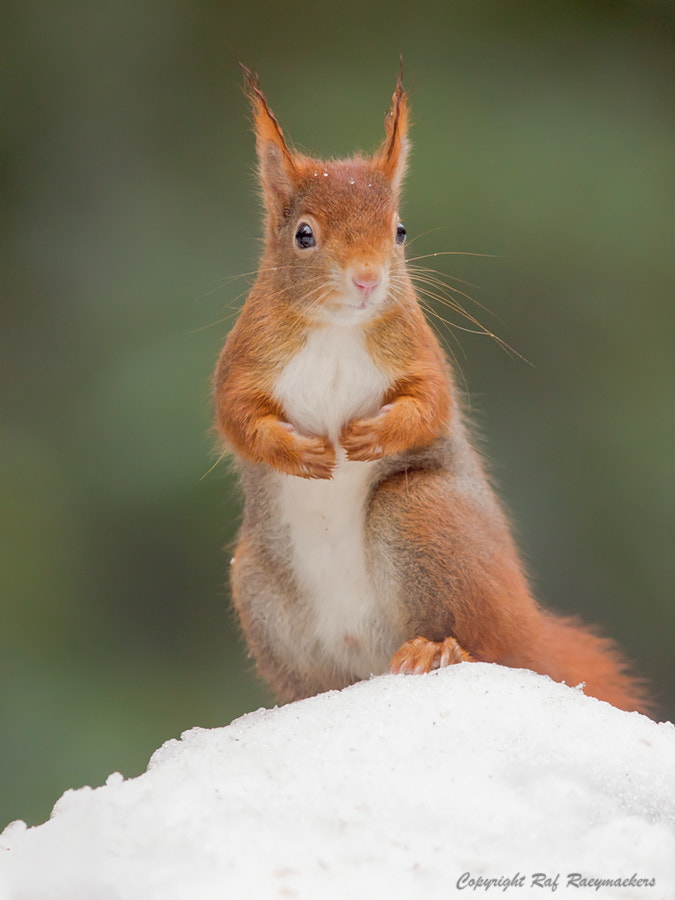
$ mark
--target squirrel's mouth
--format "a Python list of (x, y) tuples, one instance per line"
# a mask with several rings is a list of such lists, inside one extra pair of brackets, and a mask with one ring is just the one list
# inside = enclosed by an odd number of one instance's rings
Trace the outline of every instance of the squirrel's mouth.
[(351, 267), (335, 271), (330, 290), (324, 296), (321, 303), (314, 306), (312, 312), (325, 322), (340, 324), (357, 324), (362, 323), (379, 314), (387, 303), (387, 299), (390, 289), (387, 269), (383, 266), (375, 268), (371, 267), (372, 271), (358, 271)]
[(356, 303), (349, 303), (345, 304), (348, 308), (358, 310), (366, 310), (373, 305), (368, 297), (364, 297), (360, 302)]
[(378, 289), (367, 292), (358, 292), (352, 291), (342, 294), (335, 294), (325, 309), (327, 317), (332, 321), (345, 323), (349, 321), (358, 322), (363, 322), (379, 312), (382, 307), (385, 296), (385, 289), (380, 290), (381, 285)]

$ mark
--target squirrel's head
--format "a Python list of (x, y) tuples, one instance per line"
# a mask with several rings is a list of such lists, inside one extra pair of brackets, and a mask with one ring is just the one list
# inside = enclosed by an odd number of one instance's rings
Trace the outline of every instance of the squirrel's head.
[(403, 248), (406, 232), (399, 219), (398, 204), (408, 150), (408, 106), (400, 74), (385, 121), (385, 138), (371, 157), (357, 156), (342, 160), (321, 161), (290, 149), (261, 89), (257, 76), (243, 66), (252, 107), (260, 177), (266, 213), (266, 266), (272, 267), (278, 289), (286, 288), (299, 310), (317, 319), (359, 320), (368, 318), (392, 305), (404, 292), (405, 270)]

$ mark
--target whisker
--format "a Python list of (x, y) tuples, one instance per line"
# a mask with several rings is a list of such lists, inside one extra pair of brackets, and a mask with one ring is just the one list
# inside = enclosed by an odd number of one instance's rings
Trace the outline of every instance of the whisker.
[(227, 449), (223, 449), (219, 456), (210, 468), (201, 476), (199, 480), (202, 481), (210, 475), (216, 468), (220, 464), (227, 454)]
[[(447, 286), (448, 281), (454, 282), (461, 285), (479, 289), (479, 285), (469, 281), (451, 275), (447, 273), (442, 273), (429, 267), (414, 265), (407, 265), (408, 271), (415, 275), (415, 277), (422, 276), (433, 278), (440, 284)], [(476, 303), (475, 299), (469, 295), (465, 295), (470, 299)]]
[[(452, 287), (439, 280), (425, 276), (414, 276), (414, 281), (421, 284), (425, 284), (432, 288), (442, 291), (447, 291), (454, 295), (461, 297), (473, 303), (485, 312), (496, 319), (503, 325), (503, 320), (496, 314), (473, 297), (465, 292)], [(453, 307), (464, 314), (468, 316), (458, 300), (439, 293), (436, 298), (441, 302), (448, 304), (452, 303)]]
[[(230, 311), (224, 316), (207, 324), (189, 330), (187, 334), (195, 334), (227, 322), (238, 315), (240, 311), (238, 304), (239, 300), (250, 292), (252, 286), (249, 286), (226, 304)], [(213, 294), (239, 279), (256, 275), (260, 273), (284, 270), (291, 266), (277, 266), (275, 267), (264, 267), (254, 272), (242, 273), (229, 277), (215, 287), (194, 298), (197, 302)], [(311, 275), (308, 284), (313, 279), (317, 282), (317, 286), (314, 290), (319, 290), (325, 284), (321, 270), (316, 266), (316, 274)], [(268, 297), (269, 302), (273, 303), (276, 298), (281, 293), (280, 291)]]
[(198, 302), (203, 300), (222, 290), (234, 282), (243, 278), (257, 276), (262, 271), (270, 271), (273, 269), (271, 268), (251, 271), (230, 276), (221, 281), (213, 287), (193, 297), (193, 302)]
[[(421, 300), (427, 298), (424, 303), (424, 308), (430, 312), (429, 300), (438, 303), (466, 319), (474, 328), (463, 326), (449, 320), (444, 320), (442, 316), (437, 317), (444, 322), (452, 329), (478, 335), (483, 334), (491, 338), (510, 356), (518, 357), (529, 365), (532, 365), (526, 358), (471, 314), (463, 307), (458, 298), (462, 298), (473, 303), (501, 322), (500, 318), (469, 294), (447, 283), (439, 273), (426, 267), (409, 265), (408, 270)], [(458, 255), (451, 251), (441, 251), (428, 256), (447, 255)], [(467, 254), (479, 256), (483, 254)]]
[[(444, 325), (448, 326), (452, 329), (463, 330), (467, 330), (456, 325), (436, 311), (427, 301), (421, 300), (420, 304), (427, 314)], [(449, 332), (445, 331), (443, 335), (444, 339), (451, 337), (455, 342), (461, 351), (465, 361), (468, 362), (468, 357), (461, 343), (452, 330)], [(449, 352), (453, 355), (453, 359), (456, 361), (454, 354), (448, 346)]]
[(479, 285), (469, 281), (451, 275), (447, 273), (440, 273), (436, 270), (428, 267), (412, 265), (407, 266), (409, 272), (417, 274), (425, 274), (436, 277), (440, 283), (446, 284), (446, 279), (450, 281), (470, 287), (478, 289)]
[(491, 254), (466, 251), (438, 251), (431, 253), (410, 258), (407, 262), (414, 262), (423, 259), (433, 258), (446, 255), (476, 257), (489, 258), (500, 258), (500, 256), (496, 254)]
[(468, 357), (461, 342), (455, 333), (450, 322), (441, 315), (426, 301), (421, 298), (420, 305), (427, 315), (433, 319), (438, 321), (445, 327), (440, 329), (436, 328), (434, 329), (441, 342), (452, 361), (453, 365), (453, 370), (459, 378), (465, 395), (470, 398), (468, 388), (468, 384), (463, 367), (454, 350), (450, 343), (450, 338), (460, 351), (465, 363), (468, 363)]
[(229, 302), (230, 309), (228, 314), (219, 319), (207, 324), (195, 328), (188, 331), (188, 334), (195, 334), (209, 329), (216, 326), (224, 323), (237, 316), (240, 310), (232, 307), (238, 302), (238, 300), (249, 292), (245, 291), (239, 294), (236, 298)]
[(516, 356), (529, 365), (533, 365), (525, 357), (512, 347), (505, 341), (460, 307), (444, 298), (430, 291), (420, 289), (420, 293), (426, 295), (429, 299), (440, 303), (468, 320), (475, 328), (460, 325), (447, 319), (447, 324), (452, 328), (469, 334), (484, 335), (489, 337), (495, 341), (509, 356)]
[(433, 284), (442, 290), (449, 291), (462, 297), (475, 304), (483, 310), (503, 324), (503, 320), (498, 315), (478, 301), (475, 297), (448, 284), (445, 279), (456, 281), (467, 286), (477, 288), (478, 286), (472, 283), (461, 280), (445, 274), (445, 272), (441, 277), (441, 273), (427, 267), (415, 266), (410, 266), (409, 270), (414, 281), (426, 281), (427, 284)]
[(287, 265), (282, 266), (273, 266), (261, 267), (255, 270), (248, 272), (239, 273), (228, 277), (221, 281), (213, 287), (197, 295), (192, 299), (195, 301), (200, 301), (223, 289), (232, 283), (243, 278), (258, 277), (261, 273), (282, 271), (291, 267)]
[(446, 230), (450, 228), (450, 225), (442, 225), (428, 230), (420, 233), (411, 238), (407, 239), (406, 243), (408, 247), (410, 246), (418, 240), (429, 235), (437, 232), (442, 230)]

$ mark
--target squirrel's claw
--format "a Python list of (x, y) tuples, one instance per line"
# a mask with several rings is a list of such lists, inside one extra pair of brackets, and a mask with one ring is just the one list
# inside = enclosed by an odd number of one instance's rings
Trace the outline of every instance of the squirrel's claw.
[(340, 438), (340, 442), (345, 450), (348, 458), (353, 461), (372, 461), (382, 458), (385, 454), (385, 449), (383, 445), (383, 437), (381, 425), (376, 418), (354, 420), (344, 428)]
[(455, 638), (447, 637), (443, 642), (434, 642), (419, 636), (404, 643), (394, 655), (390, 663), (390, 671), (395, 674), (423, 674), (439, 668), (465, 661), (473, 661), (473, 657), (462, 648)]
[(321, 438), (297, 436), (297, 452), (296, 457), (286, 470), (291, 474), (297, 475), (306, 478), (331, 479), (336, 462), (336, 455), (333, 446), (326, 440)]
[(260, 421), (257, 428), (254, 456), (255, 461), (263, 462), (284, 473), (306, 478), (331, 479), (336, 462), (335, 449), (326, 437), (303, 435), (290, 423), (273, 416), (268, 416)]

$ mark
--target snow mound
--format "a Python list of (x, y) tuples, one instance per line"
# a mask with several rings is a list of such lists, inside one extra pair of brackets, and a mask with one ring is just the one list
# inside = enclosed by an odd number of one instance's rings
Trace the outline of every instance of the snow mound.
[(114, 773), (103, 787), (66, 791), (48, 822), (33, 829), (14, 821), (0, 837), (0, 899), (7, 900), (225, 900), (229, 898), (389, 898), (475, 896), (543, 897), (555, 891), (562, 896), (670, 900), (675, 897), (675, 727), (620, 711), (534, 673), (469, 662), (422, 676), (385, 676), (283, 707), (251, 713), (218, 730), (194, 729), (165, 744), (153, 756), (145, 774), (128, 780)]

